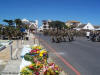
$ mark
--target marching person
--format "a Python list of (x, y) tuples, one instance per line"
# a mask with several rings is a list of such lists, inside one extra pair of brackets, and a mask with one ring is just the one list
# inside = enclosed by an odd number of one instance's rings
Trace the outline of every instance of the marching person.
[(86, 36), (89, 41), (90, 36), (90, 32), (88, 31), (87, 30), (86, 35)]

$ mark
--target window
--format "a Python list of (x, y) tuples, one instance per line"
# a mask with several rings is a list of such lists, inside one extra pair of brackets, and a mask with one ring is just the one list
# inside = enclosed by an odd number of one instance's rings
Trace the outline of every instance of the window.
[(87, 28), (89, 28), (88, 25)]
[(50, 28), (50, 27), (51, 26), (47, 27)]
[(46, 28), (46, 26), (43, 26), (43, 28)]
[(43, 23), (45, 25), (48, 23)]

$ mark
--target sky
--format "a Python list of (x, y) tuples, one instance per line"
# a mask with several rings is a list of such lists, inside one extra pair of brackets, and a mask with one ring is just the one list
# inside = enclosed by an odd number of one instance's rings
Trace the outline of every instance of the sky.
[(44, 20), (49, 20), (47, 19), (54, 20), (58, 20), (66, 22), (66, 21), (70, 20), (74, 20), (79, 21), (83, 23), (87, 23), (89, 22), (95, 25), (100, 25), (100, 0), (0, 0), (0, 23), (5, 23), (1, 20), (6, 19), (14, 19), (19, 18), (21, 19), (25, 18), (29, 20), (37, 20), (35, 19), (39, 20), (39, 25), (41, 25), (41, 21)]

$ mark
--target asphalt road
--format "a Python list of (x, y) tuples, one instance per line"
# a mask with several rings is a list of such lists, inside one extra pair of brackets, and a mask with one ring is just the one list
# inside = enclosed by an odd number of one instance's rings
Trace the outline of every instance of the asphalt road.
[[(49, 36), (44, 36), (41, 34), (39, 35), (38, 36), (46, 42), (49, 44), (47, 45), (49, 45), (56, 50), (56, 52), (60, 55), (67, 61), (76, 69), (80, 72), (81, 75), (100, 75), (100, 42), (93, 42), (89, 41), (85, 38), (81, 37), (75, 38), (76, 40), (72, 42), (66, 42), (56, 43), (52, 43)], [(60, 59), (56, 57), (56, 55), (51, 52), (51, 55), (55, 60), (65, 71), (69, 73), (69, 75), (76, 75), (69, 67), (65, 66), (65, 65)], [(45, 43), (44, 45), (43, 41), (40, 40), (40, 41), (45, 47)], [(48, 49), (49, 51), (51, 50), (49, 49)]]

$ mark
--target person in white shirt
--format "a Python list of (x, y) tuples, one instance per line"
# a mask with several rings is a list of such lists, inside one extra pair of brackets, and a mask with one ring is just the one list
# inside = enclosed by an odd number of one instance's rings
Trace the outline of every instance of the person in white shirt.
[(86, 32), (86, 36), (88, 40), (90, 36), (90, 32)]

